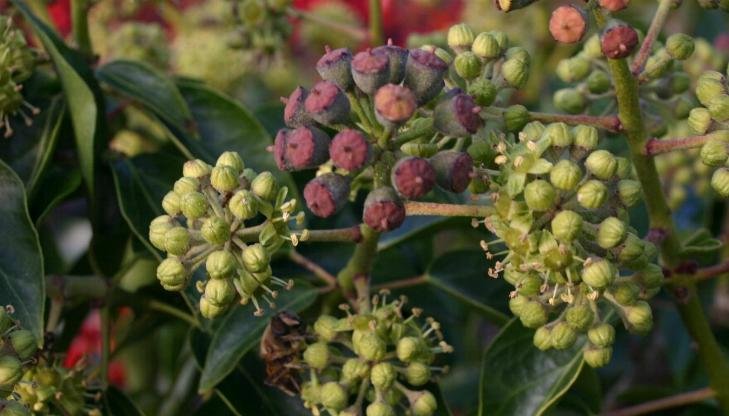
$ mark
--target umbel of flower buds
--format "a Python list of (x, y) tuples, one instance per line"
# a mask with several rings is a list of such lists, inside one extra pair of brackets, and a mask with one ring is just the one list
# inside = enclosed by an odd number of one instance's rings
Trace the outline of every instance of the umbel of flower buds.
[(26, 125), (30, 125), (32, 121), (31, 116), (37, 114), (39, 110), (25, 101), (22, 95), (22, 83), (30, 77), (35, 68), (35, 56), (26, 41), (22, 31), (14, 26), (11, 17), (3, 15), (0, 19), (0, 49), (1, 53), (0, 62), (0, 131), (4, 130), (3, 136), (7, 138), (13, 135), (11, 124), (11, 119), (17, 115), (21, 116)]

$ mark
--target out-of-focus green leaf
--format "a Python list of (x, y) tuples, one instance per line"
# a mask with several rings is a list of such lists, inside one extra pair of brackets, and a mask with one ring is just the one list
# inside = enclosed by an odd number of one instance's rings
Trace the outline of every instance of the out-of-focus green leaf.
[(37, 233), (29, 216), (25, 192), (22, 181), (4, 162), (0, 161), (0, 194), (3, 200), (0, 206), (0, 235), (4, 236), (7, 243), (0, 252), (0, 306), (11, 305), (15, 311), (13, 317), (19, 321), (23, 327), (31, 331), (36, 338), (38, 345), (42, 345), (45, 298), (45, 284), (42, 255)]
[(65, 198), (79, 188), (82, 182), (81, 174), (79, 169), (74, 167), (65, 167), (57, 165), (51, 165), (41, 179), (38, 188), (43, 189), (43, 192), (36, 192), (30, 195), (29, 202), (31, 215), (36, 225), (41, 223), (47, 214), (61, 202)]
[(112, 386), (106, 390), (104, 398), (106, 407), (107, 414), (110, 416), (143, 416), (144, 414), (123, 392)]

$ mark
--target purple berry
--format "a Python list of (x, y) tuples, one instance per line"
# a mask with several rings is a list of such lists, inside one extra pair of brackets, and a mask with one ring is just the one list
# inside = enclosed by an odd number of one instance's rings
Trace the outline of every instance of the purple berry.
[(326, 46), (326, 52), (318, 61), (316, 65), (317, 71), (323, 80), (332, 82), (339, 86), (342, 90), (347, 90), (351, 88), (352, 84), (352, 76), (351, 72), (352, 54), (347, 48), (341, 48), (333, 50)]
[(481, 127), (483, 122), (479, 114), (481, 108), (477, 106), (474, 98), (458, 89), (455, 89), (450, 91), (446, 98), (441, 101), (436, 107), (434, 111), (434, 126), (437, 130), (446, 135), (460, 137), (467, 136), (474, 133)]
[(395, 191), (389, 187), (383, 187), (374, 190), (369, 193), (364, 203), (363, 220), (368, 226), (380, 232), (388, 231), (399, 227), (403, 222), (405, 218), (405, 207)]
[(420, 104), (424, 104), (436, 97), (444, 87), (444, 77), (449, 65), (432, 52), (421, 49), (412, 49), (407, 60), (404, 82), (412, 91)]
[(395, 84), (399, 84), (403, 79), (405, 75), (405, 68), (409, 53), (407, 49), (392, 44), (392, 40), (390, 39), (387, 44), (374, 48), (372, 53), (385, 54), (389, 60), (389, 71), (390, 75), (389, 82)]
[(376, 116), (382, 124), (400, 124), (405, 122), (411, 118), (417, 108), (417, 102), (413, 93), (406, 87), (393, 84), (387, 84), (380, 88), (375, 95), (374, 100), (374, 105), (376, 112)]
[(335, 167), (350, 171), (354, 171), (364, 167), (371, 157), (372, 149), (365, 135), (357, 130), (345, 129), (338, 133), (333, 139), (329, 148), (329, 155)]
[(369, 49), (355, 55), (352, 61), (352, 74), (354, 82), (360, 90), (369, 95), (374, 94), (377, 89), (388, 82), (390, 77), (389, 69), (390, 67), (388, 55), (375, 53)]
[(436, 179), (436, 172), (432, 165), (425, 159), (417, 157), (406, 157), (397, 162), (392, 171), (392, 176), (391, 180), (395, 188), (400, 194), (409, 199), (415, 199), (424, 196), (434, 187)]
[(309, 118), (304, 108), (304, 103), (309, 91), (299, 85), (287, 98), (281, 100), (285, 102), (284, 115), (284, 121), (287, 126), (293, 128), (307, 124), (309, 122)]
[(305, 110), (313, 119), (322, 124), (328, 125), (343, 123), (349, 121), (350, 106), (349, 101), (340, 88), (334, 83), (327, 81), (320, 81), (312, 87), (305, 101), (304, 106)]
[(329, 138), (324, 132), (317, 128), (312, 126), (303, 126), (292, 130), (283, 129), (278, 132), (274, 144), (274, 158), (280, 170), (287, 171), (295, 171), (313, 168), (327, 161), (328, 157)]
[(450, 150), (441, 152), (433, 156), (430, 160), (436, 172), (436, 180), (438, 185), (445, 190), (456, 193), (464, 192), (470, 182), (473, 169), (473, 161), (469, 153)]
[(333, 173), (326, 173), (311, 180), (304, 188), (304, 198), (309, 209), (313, 214), (319, 217), (326, 218), (332, 216), (344, 206), (347, 200), (349, 192), (349, 180), (343, 176)]

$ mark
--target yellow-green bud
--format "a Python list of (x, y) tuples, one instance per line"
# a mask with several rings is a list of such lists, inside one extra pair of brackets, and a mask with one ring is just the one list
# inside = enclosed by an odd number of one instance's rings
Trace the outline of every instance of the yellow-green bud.
[[(477, 104), (481, 106), (488, 106), (493, 103), (498, 92), (497, 88), (491, 80), (480, 78), (469, 83), (467, 91), (474, 99)], [(431, 153), (428, 157), (433, 155)]]
[(595, 127), (583, 125), (578, 125), (573, 128), (574, 141), (574, 145), (583, 149), (587, 150), (591, 150), (597, 147), (599, 139), (599, 135), (598, 131)]
[(712, 122), (711, 114), (708, 109), (702, 107), (698, 107), (691, 110), (687, 121), (690, 128), (695, 132), (699, 134), (705, 134), (708, 130)]
[(729, 198), (729, 169), (723, 167), (716, 170), (713, 174), (711, 180), (711, 186), (721, 197), (725, 198)]
[(664, 76), (671, 66), (672, 62), (672, 58), (665, 49), (661, 49), (646, 60), (645, 68), (641, 76), (650, 79), (656, 79)]
[(256, 243), (257, 244), (250, 245), (243, 250), (241, 256), (243, 263), (246, 269), (251, 272), (262, 272), (269, 266), (270, 256), (264, 247), (260, 244)]
[(632, 171), (632, 166), (630, 162), (627, 158), (623, 157), (616, 157), (615, 159), (617, 162), (617, 168), (615, 174), (618, 178), (622, 179), (626, 179), (631, 175)]
[(608, 347), (612, 345), (614, 341), (615, 335), (615, 330), (612, 325), (605, 323), (596, 326), (590, 329), (587, 334), (589, 341), (593, 344), (599, 347)]
[(335, 411), (339, 411), (345, 408), (347, 404), (348, 394), (343, 386), (335, 382), (326, 382), (321, 388), (319, 396), (321, 404), (327, 409), (331, 409)]
[(258, 201), (250, 190), (238, 190), (231, 198), (228, 204), (228, 207), (233, 215), (242, 220), (247, 220), (256, 216), (258, 212)]
[(428, 391), (419, 391), (414, 393), (410, 399), (411, 409), (413, 416), (432, 416), (437, 409), (437, 401), (432, 393)]
[(163, 197), (162, 204), (163, 209), (168, 215), (172, 216), (176, 215), (180, 213), (181, 202), (181, 198), (176, 192), (170, 191)]
[(181, 290), (186, 286), (187, 280), (187, 271), (184, 265), (176, 258), (167, 258), (160, 263), (157, 268), (156, 273), (157, 278), (165, 289), (171, 291), (177, 291)]
[(563, 242), (571, 242), (578, 236), (582, 228), (583, 220), (581, 216), (574, 211), (564, 210), (555, 215), (551, 222), (551, 230), (554, 237)]
[(251, 191), (260, 198), (267, 201), (273, 201), (278, 191), (278, 184), (275, 178), (271, 172), (265, 171), (256, 176), (251, 183)]
[(529, 59), (524, 59), (518, 56), (512, 58), (506, 59), (502, 65), (502, 76), (509, 86), (516, 88), (522, 88), (528, 80), (529, 76), (530, 66)]
[(214, 189), (220, 192), (231, 192), (239, 186), (238, 175), (235, 169), (226, 165), (222, 165), (220, 166), (215, 166), (212, 170), (210, 178), (210, 182)]
[(466, 23), (460, 23), (450, 27), (447, 34), (447, 43), (450, 48), (458, 52), (468, 50), (471, 46), (474, 40), (474, 34), (471, 28)]
[(559, 78), (566, 83), (572, 83), (581, 81), (590, 74), (591, 66), (590, 61), (580, 56), (577, 56), (560, 61), (556, 68), (556, 73)]
[(175, 193), (182, 197), (188, 193), (198, 191), (200, 185), (199, 181), (195, 178), (191, 177), (184, 177), (177, 180), (174, 184), (173, 189)]
[(9, 340), (12, 347), (19, 359), (25, 360), (32, 356), (37, 349), (36, 341), (33, 335), (29, 330), (22, 329), (18, 329), (10, 333)]
[(222, 306), (216, 305), (211, 302), (205, 297), (200, 297), (199, 308), (202, 316), (208, 319), (212, 319), (221, 315), (224, 313), (226, 308)]
[(150, 223), (149, 232), (149, 239), (153, 246), (161, 250), (164, 250), (165, 235), (167, 231), (171, 229), (175, 224), (171, 217), (167, 215), (164, 215), (157, 217)]
[(709, 166), (717, 167), (725, 164), (729, 155), (727, 148), (727, 142), (718, 138), (712, 138), (703, 145), (700, 150), (700, 156), (703, 163)]
[(525, 327), (532, 328), (537, 328), (543, 325), (547, 322), (547, 312), (542, 304), (536, 301), (528, 301), (521, 306), (519, 316), (522, 323)]
[(640, 200), (642, 190), (639, 182), (635, 180), (624, 179), (618, 182), (618, 194), (621, 201), (626, 207), (630, 207)]
[(503, 115), (504, 125), (506, 130), (511, 132), (515, 132), (519, 131), (529, 122), (531, 117), (527, 108), (522, 105), (513, 105), (505, 109)]
[(236, 172), (236, 176), (242, 172), (245, 167), (245, 165), (243, 161), (238, 153), (233, 151), (226, 151), (221, 154), (218, 158), (216, 162), (216, 167), (223, 166), (228, 166), (232, 168)]
[(208, 203), (205, 197), (202, 193), (195, 191), (185, 194), (181, 199), (181, 209), (182, 213), (186, 218), (194, 220), (203, 216), (208, 212)]
[(570, 146), (573, 142), (573, 137), (572, 133), (569, 128), (566, 124), (561, 122), (553, 123), (546, 126), (543, 133), (542, 137), (545, 137), (549, 139), (551, 145), (555, 147), (565, 147)]
[(338, 319), (330, 315), (321, 315), (314, 324), (314, 330), (318, 337), (322, 340), (327, 341), (331, 341), (335, 339), (337, 335), (339, 324)]
[(521, 133), (525, 136), (526, 140), (536, 141), (540, 139), (544, 133), (546, 128), (542, 122), (534, 120), (528, 123), (522, 129)]
[(581, 274), (582, 280), (588, 285), (594, 288), (600, 289), (605, 287), (612, 283), (617, 275), (617, 271), (611, 262), (607, 259), (595, 258), (594, 257), (590, 259), (589, 264), (585, 265)]
[(191, 178), (198, 178), (206, 176), (210, 174), (212, 167), (205, 162), (199, 159), (193, 159), (195, 160), (190, 160), (184, 163), (183, 168), (183, 176)]
[(383, 391), (391, 388), (397, 377), (397, 373), (394, 367), (389, 362), (381, 362), (372, 367), (370, 375), (370, 381), (375, 388)]
[(9, 355), (0, 356), (0, 390), (11, 391), (13, 387), (22, 377), (22, 364), (15, 356)]
[(325, 342), (318, 342), (307, 346), (307, 347), (303, 354), (304, 361), (312, 368), (318, 370), (322, 370), (326, 368), (329, 363), (330, 356), (329, 345)]
[(419, 362), (412, 362), (406, 367), (405, 372), (405, 377), (408, 383), (413, 386), (420, 386), (424, 385), (430, 381), (431, 373), (430, 367), (426, 364)]
[(582, 304), (580, 305), (572, 306), (567, 309), (565, 313), (565, 320), (575, 331), (583, 332), (587, 330), (593, 322), (594, 318), (594, 313), (589, 304)]
[(496, 38), (490, 33), (482, 32), (476, 36), (471, 47), (472, 52), (478, 57), (489, 60), (496, 58), (501, 55), (502, 50)]
[(655, 264), (650, 263), (640, 270), (635, 276), (636, 281), (646, 288), (658, 288), (662, 286), (664, 282), (664, 276), (663, 271), (661, 267)]
[(571, 347), (575, 342), (577, 337), (577, 333), (565, 322), (559, 322), (551, 329), (551, 342), (552, 346), (556, 349), (566, 349)]
[(319, 403), (321, 394), (321, 386), (317, 383), (307, 382), (303, 382), (301, 390), (301, 399), (308, 403)]
[(717, 121), (722, 122), (729, 120), (729, 95), (720, 95), (710, 100), (707, 107), (713, 119)]
[(609, 90), (611, 86), (611, 82), (609, 77), (604, 71), (600, 70), (594, 70), (589, 76), (586, 81), (588, 89), (591, 93), (596, 94), (603, 94)]
[(206, 270), (211, 279), (223, 279), (231, 276), (236, 269), (236, 261), (233, 255), (228, 250), (218, 250), (209, 254), (206, 260)]
[(694, 48), (694, 41), (689, 35), (678, 33), (668, 37), (666, 41), (666, 50), (674, 59), (681, 60), (688, 59), (693, 54)]
[(531, 210), (538, 211), (546, 211), (553, 207), (556, 197), (556, 193), (553, 186), (547, 181), (539, 179), (528, 183), (524, 189), (524, 198), (527, 205)]
[(375, 401), (367, 406), (366, 411), (366, 416), (395, 416), (395, 411), (391, 405), (383, 401)]
[(641, 334), (646, 333), (652, 328), (653, 322), (651, 309), (648, 303), (644, 301), (639, 301), (631, 306), (624, 307), (624, 316), (628, 330), (632, 332)]
[(564, 88), (556, 91), (553, 96), (553, 103), (556, 108), (570, 114), (577, 114), (583, 112), (587, 106), (588, 103), (584, 95), (576, 88)]
[(615, 156), (607, 150), (596, 150), (589, 155), (585, 161), (585, 165), (588, 171), (598, 178), (604, 180), (612, 178), (616, 171), (618, 166)]
[(579, 204), (583, 207), (589, 209), (596, 209), (602, 206), (606, 199), (607, 195), (607, 188), (603, 183), (597, 180), (590, 180), (580, 186), (577, 192), (577, 199)]
[(613, 248), (622, 242), (626, 235), (626, 224), (621, 220), (615, 217), (608, 217), (602, 221), (598, 228), (597, 241), (599, 246), (605, 249)]
[(200, 230), (203, 237), (206, 241), (213, 245), (221, 245), (228, 241), (230, 237), (230, 225), (223, 219), (216, 216), (212, 216), (205, 220), (202, 225)]
[(639, 290), (638, 286), (631, 282), (627, 281), (620, 281), (612, 286), (610, 290), (615, 300), (621, 305), (632, 305), (638, 300)]
[(618, 262), (623, 265), (630, 265), (638, 262), (645, 261), (644, 254), (644, 242), (632, 233), (628, 233), (626, 238), (618, 254)]
[(212, 304), (224, 308), (230, 304), (235, 296), (236, 291), (231, 280), (226, 278), (227, 279), (212, 279), (207, 281), (204, 292), (204, 297)]
[(397, 343), (396, 348), (396, 354), (399, 360), (403, 362), (409, 362), (418, 357), (422, 351), (424, 347), (423, 343), (421, 339), (416, 337), (409, 336), (401, 338)]
[(549, 175), (550, 182), (556, 188), (561, 190), (570, 191), (576, 188), (576, 187), (582, 178), (583, 174), (579, 166), (570, 160), (566, 159), (562, 159), (554, 165), (550, 171)]
[(352, 337), (352, 341), (355, 353), (362, 358), (369, 361), (379, 361), (386, 355), (386, 343), (375, 331), (365, 330), (354, 330)]
[(727, 94), (727, 89), (725, 85), (726, 80), (721, 73), (714, 71), (707, 71), (702, 74), (697, 81), (697, 84), (695, 92), (698, 99), (704, 106), (708, 106), (709, 104), (715, 97)]
[(499, 31), (489, 31), (488, 33), (496, 39), (497, 43), (502, 51), (506, 50), (509, 46), (509, 41), (508, 36), (505, 32)]
[(535, 347), (542, 351), (546, 351), (552, 347), (551, 333), (551, 329), (547, 326), (540, 326), (535, 332), (533, 338), (533, 343)]
[(542, 284), (542, 280), (538, 277), (533, 275), (526, 275), (520, 280), (516, 286), (518, 293), (527, 296), (532, 295), (536, 295), (539, 291)]
[(341, 382), (347, 385), (351, 384), (356, 381), (363, 379), (369, 375), (370, 368), (367, 362), (363, 360), (356, 358), (351, 358), (346, 360), (342, 367)]
[(465, 51), (457, 55), (454, 62), (454, 67), (458, 75), (465, 80), (471, 80), (477, 78), (481, 73), (481, 60), (472, 52)]
[(168, 230), (165, 234), (164, 239), (165, 239), (164, 244), (165, 250), (170, 254), (179, 256), (185, 254), (189, 248), (190, 236), (188, 231), (185, 227), (177, 226)]
[(607, 365), (610, 361), (612, 353), (612, 348), (609, 347), (605, 348), (595, 348), (589, 347), (584, 350), (583, 355), (585, 361), (590, 367), (597, 368)]
[(509, 308), (512, 313), (517, 316), (520, 316), (525, 305), (529, 302), (528, 298), (522, 295), (517, 295), (509, 300)]

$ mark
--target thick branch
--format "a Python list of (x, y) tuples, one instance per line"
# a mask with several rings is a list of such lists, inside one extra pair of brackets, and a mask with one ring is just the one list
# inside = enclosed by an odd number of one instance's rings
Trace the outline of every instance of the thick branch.
[[(304, 240), (299, 240), (303, 242), (341, 242), (356, 243), (360, 241), (362, 236), (359, 226), (353, 226), (339, 229), (308, 230), (308, 237)], [(241, 229), (234, 234), (245, 242), (253, 242), (258, 241), (258, 237), (265, 224)]]
[(379, 238), (379, 233), (363, 223), (361, 227), (362, 238), (355, 248), (355, 250), (345, 267), (341, 270), (337, 276), (337, 281), (346, 297), (351, 298), (354, 294), (354, 280), (359, 276), (364, 276), (369, 277), (372, 269), (372, 265), (376, 255)]
[(558, 122), (563, 122), (570, 125), (587, 125), (592, 126), (613, 132), (619, 132), (621, 129), (621, 124), (617, 115), (603, 116), (577, 115), (557, 114), (537, 112), (530, 112), (531, 118), (533, 120), (549, 123)]
[(609, 412), (607, 416), (636, 416), (646, 414), (651, 414), (663, 410), (670, 409), (687, 405), (704, 401), (715, 396), (717, 394), (709, 387), (692, 391), (643, 403), (633, 406)]
[(690, 136), (681, 138), (665, 139), (651, 138), (646, 143), (644, 154), (649, 155), (654, 155), (673, 151), (700, 147), (708, 141), (712, 136), (711, 134), (704, 135)]
[(699, 269), (694, 276), (694, 280), (699, 281), (709, 280), (710, 279), (724, 274), (729, 272), (729, 260), (724, 262), (716, 265), (703, 268)]
[(492, 213), (493, 208), (489, 206), (475, 205), (448, 204), (410, 201), (405, 203), (406, 215), (413, 216), (435, 216), (468, 217), (486, 217)]

